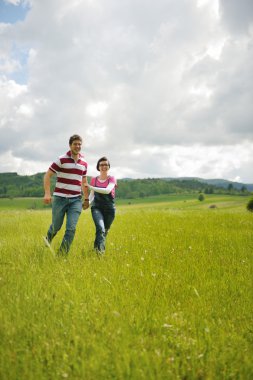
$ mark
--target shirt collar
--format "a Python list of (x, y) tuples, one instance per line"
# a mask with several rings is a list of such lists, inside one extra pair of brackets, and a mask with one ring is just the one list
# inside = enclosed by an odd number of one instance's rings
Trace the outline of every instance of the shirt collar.
[[(66, 154), (68, 157), (72, 158), (70, 149)], [(78, 153), (78, 160), (84, 157), (81, 153)]]

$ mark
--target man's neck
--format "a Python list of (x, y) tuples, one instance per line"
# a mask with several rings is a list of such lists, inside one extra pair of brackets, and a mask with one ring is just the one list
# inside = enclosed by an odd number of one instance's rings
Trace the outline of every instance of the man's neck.
[(73, 161), (77, 161), (79, 157), (79, 154), (76, 155), (76, 154), (71, 153), (71, 157), (75, 160)]

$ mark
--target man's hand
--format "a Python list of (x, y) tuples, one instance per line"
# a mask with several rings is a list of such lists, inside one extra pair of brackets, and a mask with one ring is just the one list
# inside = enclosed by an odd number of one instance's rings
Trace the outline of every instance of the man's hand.
[(89, 200), (87, 199), (88, 200), (84, 200), (82, 206), (83, 210), (85, 210), (89, 208)]
[(50, 204), (52, 200), (51, 194), (45, 194), (43, 200), (44, 203), (46, 204)]

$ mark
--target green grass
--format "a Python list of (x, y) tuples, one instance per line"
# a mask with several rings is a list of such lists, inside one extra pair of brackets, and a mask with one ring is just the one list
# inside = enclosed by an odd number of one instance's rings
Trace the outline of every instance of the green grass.
[[(41, 236), (47, 231), (51, 218), (51, 211), (17, 210), (2, 211), (0, 221), (1, 238), (0, 245), (0, 376), (1, 380), (18, 379), (96, 379), (249, 379), (253, 379), (252, 348), (253, 339), (252, 312), (252, 288), (253, 214), (246, 211), (247, 198), (242, 197), (208, 197), (204, 202), (188, 199), (179, 198), (173, 202), (135, 204), (118, 206), (116, 218), (108, 237), (106, 255), (100, 261), (92, 251), (94, 228), (89, 210), (82, 213), (68, 260), (55, 259), (43, 245)], [(58, 248), (63, 234), (63, 230), (54, 239), (53, 246)], [(217, 209), (208, 208), (215, 202)]]
[[(117, 205), (121, 206), (126, 205), (128, 206), (141, 205), (142, 208), (146, 204), (148, 208), (151, 203), (159, 204), (164, 203), (179, 203), (179, 207), (188, 207), (192, 205), (199, 206), (201, 203), (198, 199), (198, 193), (193, 194), (191, 193), (186, 193), (184, 194), (174, 194), (160, 195), (141, 198), (129, 199), (117, 199)], [(43, 198), (0, 198), (0, 210), (18, 210), (16, 209), (25, 210), (35, 210), (48, 209), (51, 207), (43, 204)], [(233, 206), (236, 201), (239, 205), (246, 204), (250, 198), (249, 196), (227, 195), (220, 195), (214, 194), (212, 195), (205, 195), (205, 199), (202, 203), (204, 205), (209, 204), (217, 202), (220, 204), (222, 201), (228, 207)]]
[(43, 199), (41, 198), (0, 198), (0, 210), (7, 210), (28, 209), (33, 210), (42, 209), (46, 209), (51, 208), (48, 206), (43, 204)]

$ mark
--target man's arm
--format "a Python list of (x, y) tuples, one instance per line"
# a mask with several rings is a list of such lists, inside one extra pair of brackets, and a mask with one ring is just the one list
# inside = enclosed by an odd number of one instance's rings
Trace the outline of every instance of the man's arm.
[(51, 180), (51, 178), (55, 173), (51, 170), (49, 168), (44, 177), (44, 203), (46, 204), (50, 204), (52, 199), (51, 194), (50, 186)]
[(88, 208), (89, 208), (89, 196), (88, 185), (87, 178), (86, 176), (82, 178), (82, 190), (84, 195), (83, 208), (84, 210)]

